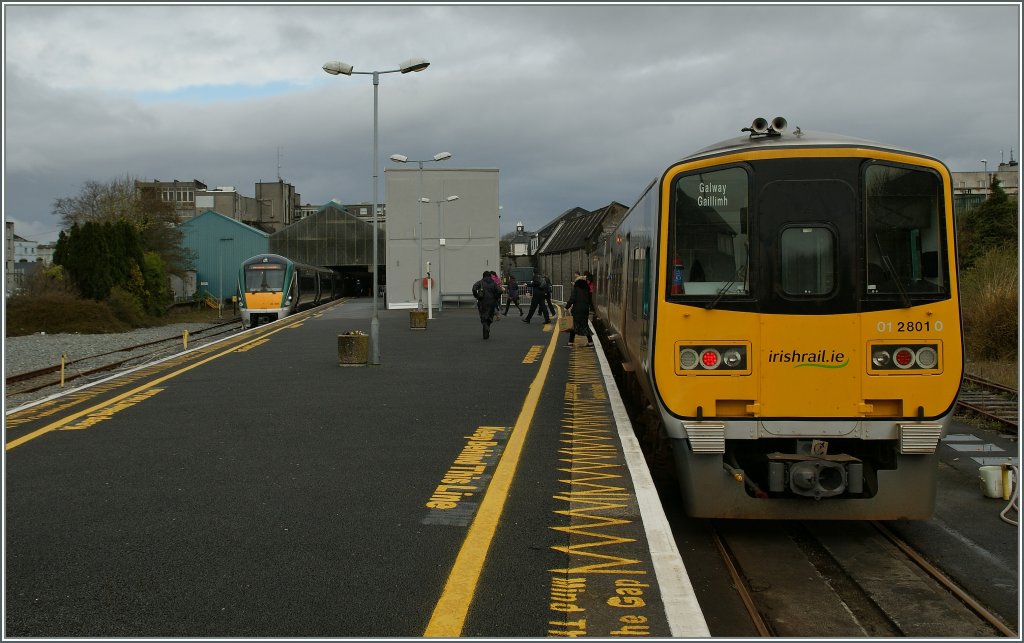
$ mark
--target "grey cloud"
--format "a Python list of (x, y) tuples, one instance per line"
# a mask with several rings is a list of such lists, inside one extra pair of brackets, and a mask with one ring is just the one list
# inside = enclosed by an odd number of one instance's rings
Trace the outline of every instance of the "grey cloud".
[[(1020, 148), (1019, 6), (834, 5), (506, 6), (200, 6), (6, 7), (5, 217), (54, 228), (48, 209), (54, 198), (75, 194), (81, 183), (129, 174), (152, 179), (197, 179), (252, 194), (254, 182), (277, 178), (277, 148), (282, 148), (282, 178), (294, 184), (305, 202), (371, 200), (373, 86), (368, 76), (330, 77), (319, 69), (324, 62), (341, 58), (361, 71), (389, 69), (410, 56), (425, 57), (433, 63), (424, 73), (380, 76), (380, 195), (390, 153), (425, 159), (442, 150), (453, 153), (449, 167), (498, 167), (504, 232), (520, 219), (534, 230), (574, 205), (594, 209), (614, 200), (629, 204), (664, 166), (715, 141), (734, 136), (756, 116), (786, 116), (792, 125), (893, 143), (943, 159), (954, 171), (980, 169), (980, 158), (997, 163), (1000, 149)], [(185, 86), (260, 84), (286, 83), (296, 88), (272, 97), (212, 102), (137, 102), (131, 93)], [(57, 45), (48, 49), (30, 43), (47, 24)], [(186, 24), (171, 40), (155, 35)]]

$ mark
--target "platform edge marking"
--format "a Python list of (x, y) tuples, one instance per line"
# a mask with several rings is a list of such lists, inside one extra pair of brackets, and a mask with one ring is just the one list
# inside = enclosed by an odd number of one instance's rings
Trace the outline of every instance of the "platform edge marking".
[(613, 416), (622, 444), (623, 451), (632, 479), (661, 595), (672, 636), (677, 638), (710, 637), (710, 632), (672, 534), (653, 481), (619, 393), (603, 350), (595, 350), (605, 380)]

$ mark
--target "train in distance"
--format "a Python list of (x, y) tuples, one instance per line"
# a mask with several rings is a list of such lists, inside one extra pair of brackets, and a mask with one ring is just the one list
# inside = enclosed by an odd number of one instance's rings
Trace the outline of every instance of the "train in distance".
[(277, 254), (260, 254), (243, 261), (238, 274), (238, 299), (243, 327), (250, 328), (281, 319), (295, 312), (338, 299), (342, 294), (342, 279), (335, 270), (299, 263)]
[(615, 229), (601, 239), (590, 260), (595, 279), (595, 319), (614, 358), (622, 364), (624, 386), (655, 412), (644, 442), (669, 446), (686, 510), (692, 516), (725, 518), (863, 520), (927, 519), (934, 511), (938, 467), (937, 448), (950, 423), (964, 368), (950, 172), (940, 160), (889, 145), (832, 134), (788, 129), (787, 120), (758, 118), (737, 137), (708, 146), (665, 168), (646, 188)]

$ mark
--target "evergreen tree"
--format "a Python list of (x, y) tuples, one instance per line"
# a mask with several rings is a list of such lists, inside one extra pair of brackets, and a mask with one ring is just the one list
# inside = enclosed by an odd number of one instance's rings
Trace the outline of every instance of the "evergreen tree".
[(1009, 198), (1001, 186), (1000, 180), (994, 175), (990, 187), (990, 195), (981, 205), (964, 213), (958, 222), (958, 233), (960, 250), (961, 268), (968, 268), (980, 257), (990, 250), (1003, 247), (1016, 251), (1018, 238), (1017, 203)]
[[(191, 265), (191, 258), (182, 245), (183, 234), (177, 226), (177, 217), (173, 203), (164, 201), (156, 188), (136, 188), (136, 180), (128, 175), (108, 182), (87, 181), (78, 196), (57, 198), (52, 205), (54, 215), (60, 217), (63, 227), (69, 228), (76, 223), (80, 225), (88, 221), (114, 223), (125, 220), (135, 228), (142, 242), (144, 250), (156, 252), (160, 255), (167, 270), (180, 274)], [(141, 269), (142, 262), (139, 256), (138, 264)]]
[(112, 270), (110, 246), (102, 225), (87, 221), (84, 225), (74, 225), (66, 233), (62, 232), (55, 249), (54, 262), (63, 266), (72, 283), (83, 297), (99, 300), (105, 299), (115, 284), (114, 271)]
[(182, 246), (183, 235), (178, 227), (173, 203), (164, 201), (158, 191), (152, 188), (137, 188), (135, 180), (127, 176), (105, 183), (90, 181), (85, 183), (79, 195), (57, 199), (53, 205), (53, 213), (60, 217), (66, 230), (61, 232), (54, 255), (54, 262), (64, 267), (66, 275), (82, 296), (98, 300), (107, 299), (115, 286), (124, 292), (117, 296), (135, 298), (139, 308), (151, 314), (164, 314), (169, 298), (168, 272), (173, 271), (181, 275), (194, 262)]
[(162, 259), (158, 253), (145, 251), (139, 234), (133, 225), (123, 221), (98, 223), (89, 221), (81, 225), (73, 224), (69, 230), (61, 232), (54, 255), (54, 263), (63, 267), (72, 282), (82, 296), (98, 300), (108, 299), (113, 288), (119, 288), (136, 300), (140, 308), (151, 314), (162, 315), (169, 298), (168, 276)]
[(144, 258), (143, 274), (144, 296), (142, 302), (145, 310), (151, 315), (162, 315), (173, 299), (168, 278), (168, 274), (160, 254), (153, 252), (146, 252)]
[(115, 222), (103, 224), (106, 235), (109, 241), (111, 252), (111, 268), (115, 275), (115, 284), (125, 287), (128, 291), (140, 296), (143, 290), (142, 269), (144, 262), (144, 251), (139, 233), (133, 225), (122, 219)]

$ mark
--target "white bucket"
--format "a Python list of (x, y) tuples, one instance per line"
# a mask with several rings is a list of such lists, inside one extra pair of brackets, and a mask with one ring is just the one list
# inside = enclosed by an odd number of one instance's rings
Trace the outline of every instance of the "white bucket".
[(993, 498), (1003, 498), (1002, 467), (997, 465), (988, 465), (980, 467), (979, 471), (980, 475), (980, 481), (982, 492), (986, 497)]

